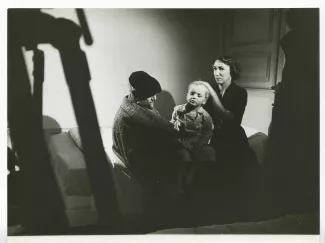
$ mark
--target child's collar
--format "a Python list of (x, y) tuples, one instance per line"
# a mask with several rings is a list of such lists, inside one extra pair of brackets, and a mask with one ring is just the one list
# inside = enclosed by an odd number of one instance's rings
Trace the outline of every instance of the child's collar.
[[(204, 110), (202, 106), (198, 106), (200, 107), (197, 107), (191, 110), (188, 111), (190, 111), (197, 110), (195, 111), (201, 114), (205, 111)], [(184, 104), (182, 107), (182, 111), (186, 111), (186, 107), (188, 107), (186, 105), (188, 104)]]

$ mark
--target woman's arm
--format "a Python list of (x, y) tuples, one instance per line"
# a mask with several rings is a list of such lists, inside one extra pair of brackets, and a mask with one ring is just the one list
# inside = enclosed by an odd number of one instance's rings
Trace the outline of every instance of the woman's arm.
[(214, 89), (213, 89), (209, 83), (202, 81), (203, 84), (208, 88), (212, 102), (213, 106), (212, 109), (213, 107), (214, 112), (216, 112), (218, 117), (219, 117), (224, 121), (230, 121), (234, 118), (234, 114), (230, 111), (225, 109), (220, 100), (217, 94)]
[(239, 89), (234, 93), (233, 94), (231, 98), (232, 101), (228, 108), (234, 115), (234, 118), (230, 122), (236, 125), (240, 125), (242, 121), (242, 120), (245, 110), (247, 104), (247, 100), (248, 96), (247, 91), (243, 88)]

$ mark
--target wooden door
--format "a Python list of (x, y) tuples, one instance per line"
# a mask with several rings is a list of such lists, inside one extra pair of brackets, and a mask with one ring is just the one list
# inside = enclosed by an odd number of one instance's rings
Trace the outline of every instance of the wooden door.
[(281, 9), (234, 9), (225, 11), (223, 22), (223, 54), (232, 56), (238, 59), (241, 70), (241, 74), (237, 84), (246, 88), (261, 89), (271, 89), (281, 77), (283, 61), (283, 56), (280, 51), (279, 41), (283, 23)]

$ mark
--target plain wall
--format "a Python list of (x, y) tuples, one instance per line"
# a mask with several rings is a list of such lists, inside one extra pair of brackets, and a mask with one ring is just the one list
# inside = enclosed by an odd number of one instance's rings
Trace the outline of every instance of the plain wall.
[[(82, 48), (86, 53), (91, 74), (91, 88), (99, 121), (101, 127), (111, 126), (116, 112), (123, 98), (128, 92), (128, 77), (133, 71), (144, 70), (157, 79), (165, 92), (169, 94), (175, 104), (182, 104), (185, 100), (188, 83), (198, 78), (205, 79), (212, 77), (211, 62), (214, 56), (220, 55), (220, 10), (199, 10), (145, 9), (86, 9), (85, 13), (94, 42), (92, 46), (86, 46), (81, 37), (80, 43)], [(48, 44), (43, 44), (38, 46), (45, 52), (45, 81), (43, 87), (44, 92), (43, 103), (43, 114), (52, 118), (58, 122), (63, 129), (77, 126), (69, 93), (65, 80), (63, 70), (58, 51)], [(57, 17), (63, 17), (79, 23), (74, 9), (48, 9), (42, 11)], [(25, 55), (31, 79), (32, 65), (32, 52), (28, 51)], [(45, 123), (44, 128), (48, 129), (52, 128), (50, 123)], [(167, 115), (169, 111), (163, 110)]]
[[(248, 102), (242, 123), (266, 134), (268, 134), (268, 129), (272, 119), (272, 111), (274, 100), (274, 91), (270, 90), (248, 89)], [(285, 62), (285, 57), (280, 45), (279, 54), (279, 58), (278, 73), (276, 83), (281, 82), (282, 76), (282, 72)], [(284, 24), (284, 20), (282, 18), (282, 23), (281, 38), (290, 31), (289, 27)]]
[(274, 99), (274, 92), (271, 90), (260, 90), (248, 89), (248, 101), (244, 115), (243, 119), (242, 124), (248, 126), (264, 133), (268, 135), (268, 129), (271, 121), (272, 115), (272, 106)]
[[(180, 104), (184, 102), (188, 83), (196, 79), (213, 80), (211, 65), (214, 57), (222, 54), (221, 43), (221, 26), (222, 10), (205, 9), (197, 10), (153, 9), (85, 9), (85, 13), (94, 42), (92, 46), (86, 46), (82, 37), (80, 41), (81, 47), (86, 53), (92, 78), (91, 87), (99, 122), (101, 127), (107, 127), (111, 126), (116, 112), (123, 98), (128, 92), (128, 77), (133, 71), (144, 70), (159, 80), (164, 91), (164, 95), (158, 96), (160, 111), (165, 118), (169, 118), (174, 104)], [(64, 129), (77, 126), (58, 51), (50, 45), (43, 44), (38, 47), (45, 52), (45, 75), (43, 105), (43, 114), (52, 118)], [(248, 89), (248, 102), (242, 124), (266, 133), (271, 120), (272, 105), (274, 95), (272, 90), (256, 90)], [(57, 17), (67, 18), (79, 23), (74, 9), (48, 9), (42, 11)], [(32, 52), (28, 51), (25, 55), (31, 79), (32, 65)], [(44, 128), (49, 129), (53, 128), (51, 124), (44, 122)]]

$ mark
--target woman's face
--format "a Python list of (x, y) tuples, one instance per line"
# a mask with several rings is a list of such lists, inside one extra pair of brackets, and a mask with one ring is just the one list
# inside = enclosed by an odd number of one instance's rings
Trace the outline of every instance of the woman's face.
[(230, 74), (230, 67), (226, 64), (220, 61), (221, 60), (216, 60), (213, 66), (213, 71), (215, 79), (218, 84), (223, 86), (224, 85), (229, 85), (231, 82), (232, 78)]

